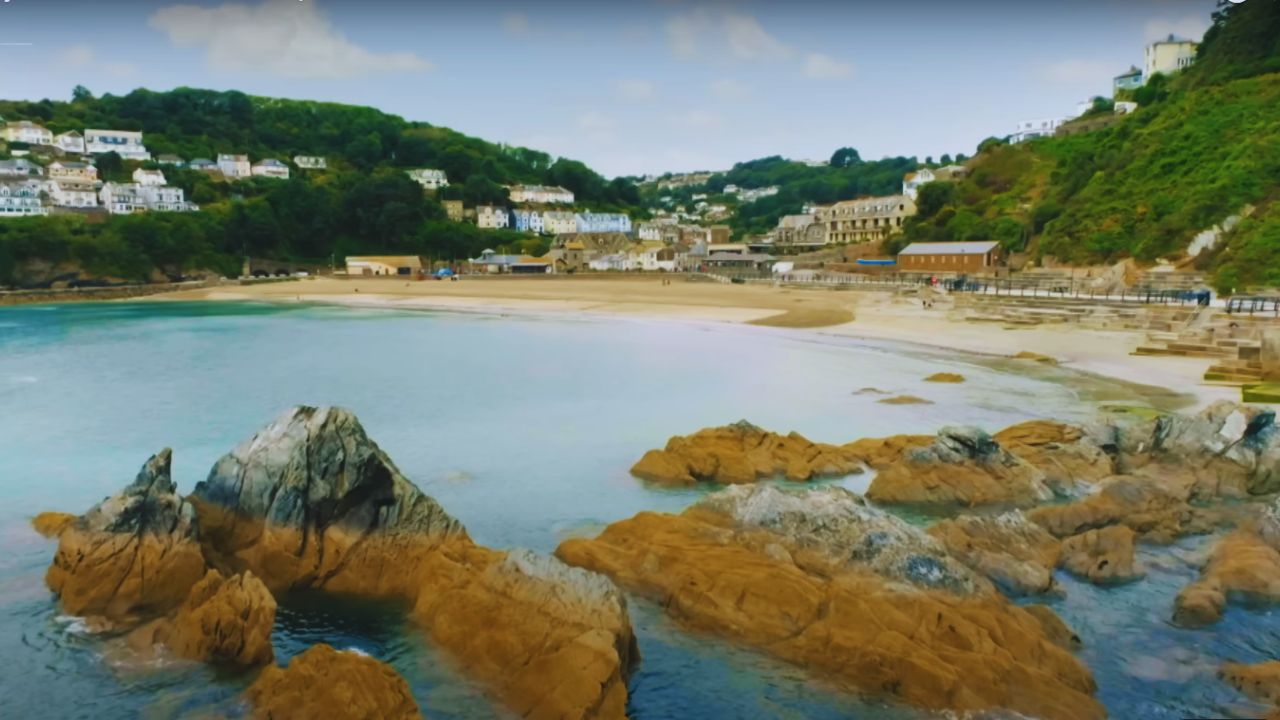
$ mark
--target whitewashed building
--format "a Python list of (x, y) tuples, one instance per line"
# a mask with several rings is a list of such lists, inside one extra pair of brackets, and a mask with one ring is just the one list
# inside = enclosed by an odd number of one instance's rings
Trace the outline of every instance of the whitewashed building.
[(86, 129), (84, 133), (85, 151), (89, 154), (104, 154), (110, 152), (114, 152), (124, 159), (140, 161), (150, 159), (151, 155), (145, 148), (142, 132), (95, 129)]
[(588, 261), (588, 266), (591, 270), (604, 272), (611, 271), (625, 271), (629, 269), (630, 261), (628, 254), (620, 253), (596, 256)]
[(426, 190), (434, 190), (448, 186), (449, 182), (445, 171), (437, 169), (425, 168), (419, 168), (406, 171), (409, 177), (420, 184)]
[(113, 214), (129, 214), (146, 211), (161, 212), (181, 212), (198, 210), (197, 206), (184, 200), (184, 192), (181, 188), (169, 186), (143, 185), (136, 183), (108, 183), (104, 184), (100, 192), (101, 205)]
[(660, 241), (642, 241), (635, 244), (629, 251), (627, 255), (627, 269), (647, 271), (674, 271), (676, 266), (675, 259), (676, 252), (674, 248), (666, 245)]
[(52, 132), (40, 125), (24, 120), (7, 122), (3, 129), (4, 139), (8, 142), (19, 142), (34, 145), (53, 145), (53, 136)]
[(904, 195), (915, 201), (918, 197), (919, 188), (928, 183), (935, 181), (936, 178), (932, 170), (926, 168), (922, 168), (914, 172), (908, 173), (904, 176), (902, 190)]
[(48, 178), (56, 180), (66, 180), (94, 184), (98, 179), (98, 173), (96, 168), (88, 163), (72, 161), (55, 161), (48, 166), (47, 170)]
[(1194, 63), (1198, 46), (1196, 42), (1169, 34), (1167, 38), (1150, 44), (1146, 48), (1144, 54), (1143, 83), (1149, 82), (1151, 77), (1158, 73), (1168, 75), (1182, 71)]
[(513, 185), (507, 187), (511, 202), (516, 203), (551, 204), (572, 204), (574, 200), (574, 194), (566, 189), (555, 186), (525, 185)]
[(95, 183), (68, 178), (63, 179), (51, 179), (46, 184), (46, 189), (55, 207), (80, 209), (98, 207), (98, 195)]
[(80, 154), (84, 154), (86, 149), (85, 143), (83, 135), (77, 131), (72, 130), (68, 132), (57, 135), (53, 138), (53, 145), (67, 153)]
[(553, 234), (566, 234), (578, 232), (578, 222), (577, 217), (573, 212), (567, 211), (547, 211), (543, 213), (543, 227), (545, 232)]
[(279, 179), (289, 179), (290, 175), (289, 167), (281, 161), (276, 159), (264, 159), (253, 165), (251, 171), (253, 176), (258, 176)]
[(327, 158), (318, 156), (310, 156), (298, 155), (293, 158), (294, 163), (299, 169), (316, 170), (323, 170), (327, 169)]
[(158, 156), (157, 161), (159, 164), (178, 167), (185, 166), (186, 162), (182, 157), (172, 154), (163, 154)]
[(8, 160), (0, 160), (0, 177), (24, 177), (41, 176), (45, 173), (43, 167), (24, 158), (17, 158)]
[(238, 179), (251, 177), (252, 169), (247, 155), (233, 154), (219, 154), (217, 157), (217, 165), (219, 170), (223, 173), (224, 177), (231, 179)]
[(643, 222), (636, 226), (638, 239), (642, 241), (658, 241), (662, 239), (662, 226), (655, 222)]
[(506, 208), (493, 206), (477, 206), (476, 211), (477, 226), (483, 229), (505, 229), (509, 227), (510, 221), (509, 213)]
[(132, 173), (132, 178), (135, 183), (145, 186), (163, 186), (168, 183), (162, 171), (158, 170), (150, 170), (139, 168)]
[(587, 232), (613, 232), (630, 233), (632, 228), (630, 216), (624, 213), (599, 213), (586, 212), (577, 214), (577, 232), (589, 233)]
[(1020, 121), (1008, 140), (1012, 143), (1017, 143), (1032, 139), (1052, 136), (1058, 127), (1068, 122), (1071, 118), (1044, 118), (1034, 120)]
[(42, 198), (42, 182), (34, 180), (11, 180), (9, 181), (0, 181), (0, 218), (28, 217), (48, 215), (50, 210)]

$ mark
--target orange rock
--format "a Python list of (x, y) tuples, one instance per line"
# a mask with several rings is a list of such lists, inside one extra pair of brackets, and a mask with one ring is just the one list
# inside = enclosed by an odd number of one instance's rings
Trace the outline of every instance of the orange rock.
[(1038, 621), (1048, 637), (1057, 645), (1067, 650), (1074, 651), (1079, 649), (1084, 645), (1079, 637), (1049, 606), (1035, 604), (1020, 606)]
[(634, 476), (657, 483), (672, 485), (687, 485), (702, 481), (730, 484), (744, 484), (767, 478), (784, 477), (789, 481), (802, 482), (818, 478), (848, 475), (862, 471), (860, 459), (838, 446), (812, 442), (797, 433), (781, 435), (763, 430), (744, 421), (727, 426), (701, 430), (691, 435), (671, 437), (664, 450), (650, 450), (630, 469)]
[(31, 524), (38, 533), (47, 538), (57, 538), (76, 521), (77, 517), (68, 513), (54, 512), (43, 512), (34, 517)]
[(277, 608), (276, 601), (261, 582), (250, 573), (225, 578), (215, 570), (210, 570), (202, 580), (194, 586), (183, 605), (169, 617), (147, 624), (130, 635), (130, 643), (136, 646), (166, 646), (176, 655), (193, 660), (251, 666), (269, 663), (274, 657), (271, 635)]
[(1053, 357), (1029, 351), (1022, 351), (1012, 356), (1013, 359), (1022, 360), (1027, 360), (1052, 365), (1057, 365), (1058, 361)]
[(881, 404), (898, 405), (933, 404), (932, 401), (909, 395), (901, 395), (883, 399), (876, 401)]
[(882, 503), (955, 504), (970, 506), (988, 504), (1027, 506), (1050, 499), (1054, 496), (1044, 474), (1035, 467), (1006, 451), (987, 434), (975, 428), (949, 427), (943, 429), (930, 445), (905, 450), (899, 459), (880, 468), (867, 493), (868, 499)]
[(644, 513), (609, 526), (598, 538), (566, 540), (556, 553), (567, 562), (607, 574), (629, 590), (652, 599), (683, 624), (744, 643), (859, 690), (925, 708), (972, 711), (1002, 708), (1049, 719), (1103, 718), (1104, 708), (1092, 697), (1096, 687), (1087, 668), (1062, 648), (1037, 616), (1008, 602), (988, 585), (970, 578), (925, 534), (850, 497), (841, 498), (839, 488), (784, 493), (767, 485), (722, 490), (679, 515)]
[(1048, 482), (1061, 492), (1069, 491), (1079, 484), (1093, 484), (1115, 474), (1114, 461), (1098, 444), (1090, 440), (1080, 428), (1050, 421), (1031, 421), (1011, 426), (995, 434), (992, 438), (1012, 454), (1024, 460), (1044, 473)]
[(1134, 543), (1135, 533), (1128, 526), (1114, 525), (1097, 530), (1092, 530), (1069, 538), (1062, 542), (1059, 564), (1069, 572), (1097, 584), (1110, 584), (1126, 582), (1139, 577), (1140, 573), (1134, 566)]
[(1165, 477), (1135, 475), (1114, 477), (1100, 483), (1099, 491), (1073, 503), (1037, 508), (1027, 513), (1028, 519), (1044, 527), (1055, 536), (1064, 538), (1090, 530), (1120, 524), (1126, 525), (1146, 541), (1167, 543), (1185, 535), (1209, 533), (1226, 517), (1223, 512), (1192, 507), (1187, 501), (1188, 488)]
[(988, 578), (1007, 594), (1022, 595), (1045, 593), (1055, 589), (1053, 570), (1058, 561), (1059, 541), (1038, 525), (1029, 522), (1017, 511), (997, 516), (962, 516), (937, 522), (927, 532), (942, 542), (948, 551), (967, 565)]
[(268, 720), (310, 720), (315, 717), (330, 720), (406, 720), (422, 717), (407, 682), (389, 666), (370, 657), (354, 652), (342, 652), (318, 643), (296, 657), (284, 668), (272, 666), (265, 669), (245, 693), (253, 709), (253, 717)]
[(860, 459), (870, 467), (879, 470), (899, 461), (905, 452), (912, 449), (927, 447), (936, 439), (933, 435), (900, 435), (883, 438), (868, 438), (858, 440), (842, 446), (847, 452)]
[(1240, 691), (1255, 700), (1274, 705), (1280, 704), (1280, 661), (1270, 661), (1252, 665), (1233, 663), (1225, 663), (1219, 672), (1219, 676)]
[(965, 376), (955, 373), (939, 372), (925, 378), (925, 382), (944, 383), (961, 383), (965, 382)]
[(1242, 528), (1226, 536), (1216, 544), (1200, 578), (1183, 589), (1176, 598), (1173, 619), (1176, 624), (1195, 627), (1211, 624), (1220, 619), (1229, 598), (1238, 597), (1255, 602), (1280, 603), (1280, 552), (1254, 528)]

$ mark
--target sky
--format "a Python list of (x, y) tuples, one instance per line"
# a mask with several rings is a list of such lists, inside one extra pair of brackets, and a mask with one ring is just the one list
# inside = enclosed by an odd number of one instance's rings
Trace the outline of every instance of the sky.
[(1110, 78), (1141, 62), (1144, 44), (1171, 33), (1198, 39), (1209, 25), (1214, 0), (859, 0), (829, 1), (571, 0), (232, 0), (0, 0), (0, 98), (67, 99), (77, 83), (98, 94), (188, 86), (366, 105), (494, 141), (523, 145), (583, 161), (608, 176), (726, 169), (736, 162), (773, 155), (799, 159), (827, 159), (837, 147), (854, 146), (864, 158), (972, 153), (982, 138), (1008, 135), (1019, 120), (1070, 115), (1078, 101), (1110, 92)]

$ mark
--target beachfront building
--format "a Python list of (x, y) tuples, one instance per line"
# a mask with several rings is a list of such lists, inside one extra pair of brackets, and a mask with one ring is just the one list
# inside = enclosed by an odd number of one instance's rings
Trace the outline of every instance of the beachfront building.
[(1131, 66), (1129, 70), (1113, 78), (1113, 94), (1120, 92), (1120, 91), (1133, 90), (1143, 85), (1143, 71), (1135, 66)]
[(816, 214), (805, 213), (782, 216), (773, 232), (773, 241), (775, 245), (790, 247), (807, 246), (819, 247), (826, 244), (826, 234), (822, 224), (817, 222)]
[(327, 170), (327, 158), (318, 156), (310, 156), (298, 155), (293, 158), (294, 163), (299, 169), (314, 170)]
[(73, 130), (68, 132), (59, 134), (54, 136), (52, 145), (60, 149), (65, 153), (84, 154), (86, 149), (83, 135), (77, 131)]
[(510, 216), (507, 208), (492, 206), (478, 206), (476, 209), (476, 218), (478, 227), (485, 229), (506, 229), (510, 224)]
[(41, 176), (45, 173), (43, 167), (24, 158), (16, 158), (7, 160), (0, 160), (0, 178), (11, 177), (24, 177)]
[(509, 271), (514, 274), (549, 274), (554, 272), (555, 268), (554, 258), (549, 257), (544, 257), (521, 256), (509, 265)]
[(42, 196), (42, 185), (40, 181), (32, 180), (0, 180), (0, 218), (28, 217), (48, 215), (49, 210)]
[(46, 188), (54, 207), (82, 209), (98, 207), (98, 194), (96, 186), (92, 181), (87, 181), (70, 178), (48, 180)]
[(132, 173), (132, 179), (134, 183), (146, 186), (163, 186), (168, 183), (162, 171), (139, 168)]
[(523, 232), (542, 233), (544, 229), (542, 213), (536, 210), (520, 208), (513, 211), (512, 215), (514, 222), (514, 228), (518, 231)]
[(10, 143), (17, 142), (26, 143), (30, 145), (53, 145), (53, 136), (52, 132), (40, 125), (25, 120), (8, 122), (3, 127), (3, 139)]
[(556, 235), (567, 234), (578, 232), (578, 221), (577, 217), (573, 212), (567, 211), (547, 211), (543, 213), (543, 228), (545, 232)]
[(219, 154), (217, 157), (217, 168), (222, 172), (223, 176), (229, 179), (239, 179), (251, 177), (252, 173), (252, 168), (247, 155), (239, 154)]
[(347, 256), (345, 260), (346, 272), (347, 276), (393, 276), (400, 277), (417, 276), (423, 274), (423, 264), (421, 258), (417, 256)]
[(1152, 76), (1158, 73), (1166, 75), (1174, 74), (1190, 66), (1194, 62), (1198, 46), (1196, 42), (1169, 34), (1166, 39), (1154, 42), (1146, 47), (1144, 55), (1143, 82), (1149, 82)]
[(479, 258), (469, 259), (468, 263), (472, 273), (481, 273), (496, 274), (509, 273), (513, 265), (521, 260), (521, 256), (499, 254), (491, 249), (484, 249)]
[(760, 272), (768, 272), (775, 260), (772, 256), (761, 253), (739, 252), (711, 252), (700, 263), (709, 271), (719, 270), (741, 272), (747, 271)]
[(577, 231), (583, 233), (606, 232), (616, 232), (629, 233), (632, 228), (630, 216), (624, 213), (603, 213), (583, 212), (576, 216)]
[(268, 158), (260, 161), (254, 164), (251, 169), (251, 174), (256, 177), (264, 177), (276, 179), (289, 179), (290, 175), (290, 169), (285, 163), (277, 159)]
[(1022, 121), (1018, 122), (1015, 131), (1010, 135), (1009, 143), (1018, 143), (1037, 138), (1052, 136), (1060, 126), (1071, 120), (1073, 118), (1043, 118), (1039, 119)]
[(823, 226), (828, 244), (844, 244), (880, 241), (901, 230), (904, 220), (916, 213), (915, 201), (904, 195), (867, 198), (840, 202), (816, 209), (816, 219)]
[(509, 194), (510, 201), (514, 203), (549, 204), (573, 204), (575, 194), (563, 188), (554, 186), (526, 185), (513, 185), (507, 187)]
[(658, 223), (652, 222), (644, 222), (636, 225), (636, 232), (638, 240), (647, 241), (645, 240), (660, 241), (662, 238), (662, 227)]
[(406, 171), (407, 175), (412, 179), (420, 184), (424, 190), (435, 190), (450, 185), (446, 174), (443, 170), (427, 168), (419, 168)]
[(645, 271), (674, 271), (676, 266), (676, 251), (674, 247), (668, 246), (660, 241), (641, 241), (632, 246), (628, 253), (628, 268)]
[(124, 159), (139, 161), (148, 160), (152, 157), (143, 144), (143, 132), (94, 129), (86, 129), (84, 133), (85, 152), (89, 154), (102, 154), (114, 152)]
[(587, 263), (590, 270), (605, 272), (612, 271), (619, 272), (629, 270), (630, 257), (624, 253), (617, 253), (597, 256), (593, 258)]
[(898, 269), (905, 272), (951, 273), (975, 273), (987, 271), (995, 267), (999, 260), (999, 243), (994, 241), (934, 242), (912, 243), (900, 252), (897, 259)]

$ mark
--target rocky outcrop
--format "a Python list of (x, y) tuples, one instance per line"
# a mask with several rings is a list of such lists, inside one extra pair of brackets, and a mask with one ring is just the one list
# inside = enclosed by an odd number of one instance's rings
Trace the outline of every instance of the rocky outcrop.
[(1059, 541), (1038, 525), (1028, 522), (1022, 513), (1014, 511), (997, 516), (962, 516), (937, 522), (927, 532), (940, 541), (948, 552), (990, 580), (1006, 594), (1016, 596), (1048, 593), (1056, 588), (1053, 571), (1058, 562)]
[(931, 444), (906, 450), (897, 461), (882, 467), (868, 489), (867, 498), (882, 503), (955, 504), (967, 506), (994, 504), (1028, 506), (1053, 498), (1055, 494), (1041, 471), (1004, 449), (987, 433), (972, 427), (946, 427)]
[(1183, 589), (1175, 599), (1173, 621), (1180, 625), (1194, 627), (1212, 624), (1220, 619), (1229, 601), (1233, 599), (1259, 604), (1280, 603), (1280, 504), (1272, 506), (1258, 519), (1225, 536), (1214, 547), (1207, 563), (1202, 569), (1200, 578)]
[(910, 395), (899, 395), (876, 401), (880, 404), (895, 405), (908, 405), (933, 404), (932, 401)]
[(308, 720), (312, 718), (325, 718), (331, 720), (364, 720), (374, 718), (390, 720), (408, 720), (422, 717), (407, 682), (391, 666), (355, 651), (340, 651), (320, 643), (292, 659), (286, 668), (268, 667), (246, 691), (246, 697), (253, 709), (253, 717), (271, 720)]
[(1001, 447), (1025, 461), (1045, 474), (1045, 482), (1062, 494), (1073, 492), (1081, 485), (1093, 484), (1115, 474), (1116, 470), (1112, 458), (1095, 438), (1088, 436), (1083, 428), (1050, 421), (1031, 421), (1011, 426), (995, 434), (993, 438)]
[(929, 376), (924, 379), (925, 382), (942, 383), (961, 383), (965, 382), (965, 376), (956, 373), (940, 372)]
[(1161, 477), (1141, 476), (1116, 476), (1101, 483), (1097, 492), (1073, 503), (1037, 508), (1028, 512), (1028, 518), (1058, 537), (1064, 538), (1113, 525), (1125, 525), (1146, 541), (1168, 543), (1183, 536), (1210, 533), (1227, 517), (1223, 512), (1191, 506), (1186, 498), (1186, 489)]
[(730, 488), (708, 496), (680, 515), (645, 513), (611, 525), (598, 538), (566, 540), (556, 553), (567, 562), (607, 574), (627, 589), (657, 601), (671, 616), (694, 628), (723, 635), (861, 690), (922, 707), (965, 711), (1003, 708), (1043, 718), (1101, 718), (1105, 712), (1093, 697), (1094, 683), (1087, 669), (1058, 644), (1039, 617), (1006, 601), (989, 582), (951, 556), (938, 540), (836, 487), (792, 491), (759, 485)]
[(1135, 532), (1128, 527), (1123, 525), (1113, 525), (1097, 530), (1092, 530), (1071, 537), (1062, 542), (1059, 559), (1060, 567), (1081, 578), (1097, 584), (1117, 584), (1137, 579), (1141, 573), (1135, 568), (1134, 553)]
[(1022, 351), (1012, 356), (1012, 359), (1019, 360), (1024, 360), (1036, 362), (1049, 365), (1058, 365), (1058, 360), (1050, 356), (1029, 351)]
[(130, 644), (139, 649), (164, 647), (177, 656), (193, 660), (231, 665), (252, 666), (270, 663), (274, 656), (270, 638), (278, 605), (263, 583), (250, 573), (225, 578), (215, 570), (210, 570), (202, 580), (194, 586), (182, 606), (170, 616), (147, 624), (134, 631), (129, 638)]
[(1219, 676), (1238, 690), (1256, 701), (1280, 707), (1280, 661), (1270, 661), (1251, 665), (1235, 663), (1225, 663), (1219, 672)]
[(64, 612), (77, 615), (100, 615), (117, 622), (166, 613), (184, 601), (193, 585), (205, 575), (205, 565), (197, 539), (197, 527), (192, 506), (177, 495), (170, 473), (171, 451), (166, 449), (149, 459), (132, 484), (119, 493), (104, 500), (63, 530), (55, 556), (45, 578), (49, 588), (57, 595)]
[(47, 538), (59, 538), (63, 532), (74, 524), (77, 519), (75, 515), (59, 512), (41, 512), (32, 519), (32, 527), (41, 535)]
[(785, 478), (791, 481), (802, 482), (824, 477), (843, 476), (862, 471), (860, 458), (838, 446), (814, 443), (794, 432), (784, 436), (763, 430), (745, 421), (723, 427), (705, 429), (688, 436), (673, 436), (662, 450), (650, 450), (631, 469), (632, 474), (642, 479), (666, 485), (689, 485), (699, 482), (730, 484), (750, 483), (767, 478)]

